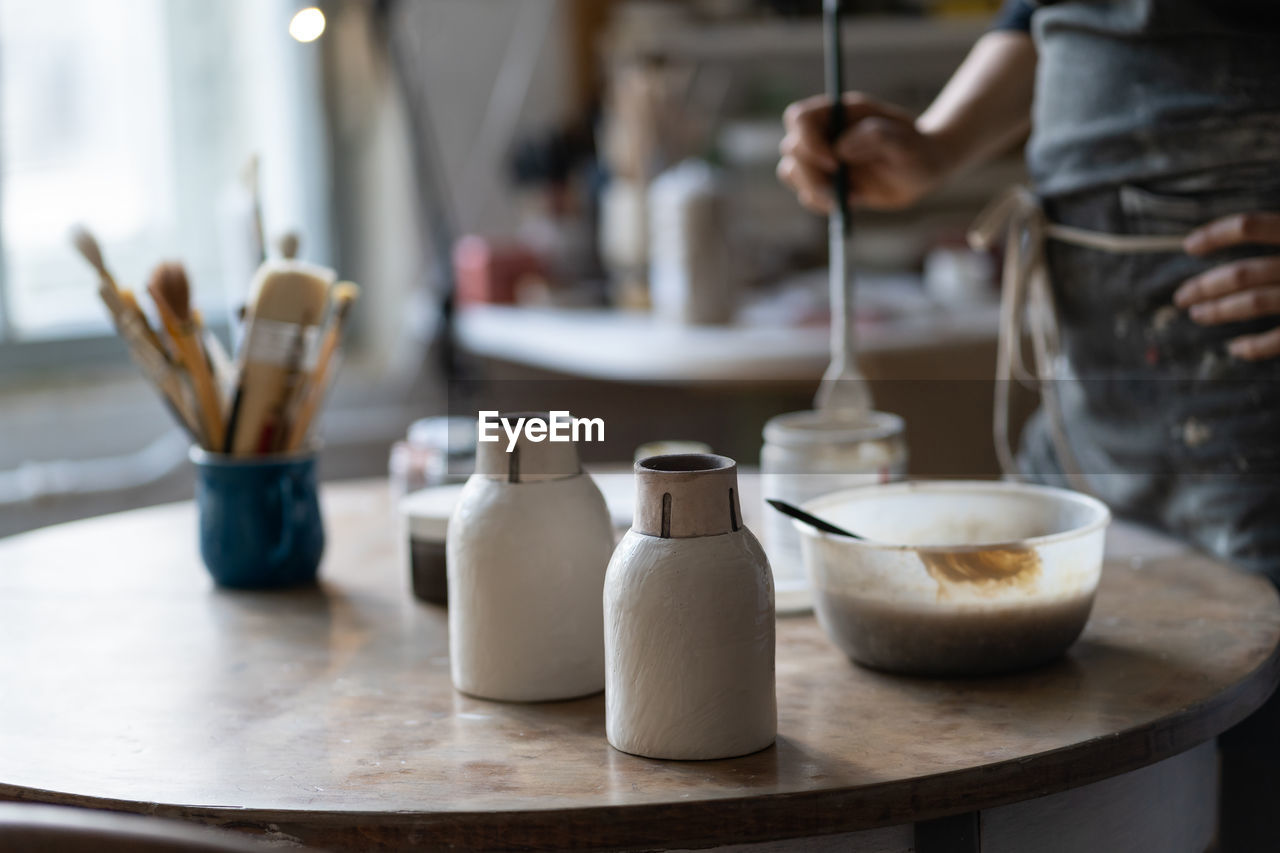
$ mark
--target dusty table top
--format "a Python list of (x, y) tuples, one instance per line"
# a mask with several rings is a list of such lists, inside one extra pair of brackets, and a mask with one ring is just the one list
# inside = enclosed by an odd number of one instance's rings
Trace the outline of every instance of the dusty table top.
[(266, 594), (215, 590), (199, 562), (192, 505), (168, 505), (49, 528), (0, 541), (0, 797), (106, 807), (244, 826), (270, 825), (312, 843), (363, 848), (412, 840), (477, 847), (511, 844), (552, 847), (738, 842), (854, 830), (967, 811), (1054, 792), (1144, 766), (1202, 743), (1260, 705), (1279, 677), (1280, 606), (1271, 585), (1123, 524), (1114, 528), (1097, 604), (1084, 636), (1061, 662), (1027, 674), (977, 680), (925, 680), (879, 674), (854, 666), (828, 643), (812, 616), (779, 620), (777, 659), (779, 738), (775, 747), (742, 759), (688, 763), (647, 760), (616, 752), (605, 742), (603, 697), (534, 705), (503, 704), (462, 697), (449, 685), (446, 612), (412, 600), (385, 481), (324, 486), (329, 545), (319, 589)]

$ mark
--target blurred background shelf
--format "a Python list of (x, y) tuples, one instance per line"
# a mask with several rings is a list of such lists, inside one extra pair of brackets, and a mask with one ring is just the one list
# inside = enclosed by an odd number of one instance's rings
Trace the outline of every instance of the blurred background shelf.
[[(600, 380), (652, 384), (719, 381), (747, 383), (786, 380), (816, 383), (830, 360), (826, 326), (819, 325), (800, 327), (748, 325), (712, 326), (680, 326), (661, 323), (650, 316), (604, 309), (523, 308), (511, 306), (476, 306), (461, 313), (457, 333), (462, 346), (475, 355), (562, 374)], [(970, 346), (994, 351), (997, 307), (992, 305), (956, 312), (866, 324), (860, 329), (859, 347), (871, 362), (882, 363), (894, 356), (930, 355)], [(967, 374), (962, 365), (941, 358), (926, 374), (929, 379), (990, 377), (986, 364)]]

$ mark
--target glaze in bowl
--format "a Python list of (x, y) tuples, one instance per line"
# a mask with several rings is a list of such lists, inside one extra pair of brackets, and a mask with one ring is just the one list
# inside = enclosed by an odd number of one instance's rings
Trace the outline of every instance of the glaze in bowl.
[(982, 675), (1029, 668), (1059, 658), (1079, 636), (1088, 619), (1101, 571), (1109, 509), (1096, 499), (1069, 490), (1017, 483), (985, 481), (921, 481), (863, 487), (832, 493), (804, 503), (804, 510), (865, 538), (861, 540), (820, 532), (798, 521), (802, 554), (813, 588), (816, 614), (827, 636), (855, 662), (881, 670), (922, 675)]

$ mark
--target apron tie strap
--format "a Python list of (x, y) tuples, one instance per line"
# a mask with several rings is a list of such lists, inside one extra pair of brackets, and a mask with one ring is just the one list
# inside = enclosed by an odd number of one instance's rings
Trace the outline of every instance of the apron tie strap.
[[(967, 235), (969, 245), (976, 250), (991, 250), (1002, 236), (1005, 244), (1002, 276), (993, 427), (997, 455), (1005, 477), (1020, 478), (1009, 436), (1011, 386), (1014, 379), (1025, 385), (1039, 387), (1059, 462), (1073, 488), (1089, 492), (1087, 479), (1068, 441), (1055, 381), (1070, 376), (1070, 368), (1061, 352), (1058, 326), (1045, 262), (1044, 243), (1049, 239), (1110, 253), (1181, 252), (1184, 236), (1120, 235), (1088, 230), (1049, 222), (1037, 197), (1026, 187), (1014, 186), (1001, 193), (978, 215)], [(1035, 372), (1025, 364), (1022, 342), (1025, 332), (1031, 338)]]

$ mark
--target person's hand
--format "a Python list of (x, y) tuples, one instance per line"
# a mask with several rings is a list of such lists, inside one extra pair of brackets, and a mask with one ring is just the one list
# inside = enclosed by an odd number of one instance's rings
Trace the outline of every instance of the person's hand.
[[(1190, 319), (1201, 325), (1215, 325), (1272, 316), (1280, 317), (1280, 254), (1239, 260), (1223, 264), (1189, 279), (1174, 294), (1174, 304), (1189, 311)], [(1280, 245), (1280, 212), (1252, 212), (1224, 217), (1200, 227), (1187, 236), (1183, 247), (1190, 255), (1202, 256), (1230, 247), (1253, 245)], [(1280, 318), (1276, 327), (1262, 333), (1235, 337), (1228, 345), (1229, 353), (1238, 358), (1251, 361), (1280, 357)]]
[(940, 146), (934, 138), (919, 131), (912, 117), (900, 108), (873, 100), (855, 92), (844, 94), (846, 129), (833, 147), (827, 140), (831, 101), (825, 96), (817, 96), (793, 103), (784, 110), (785, 136), (780, 146), (781, 159), (776, 170), (780, 180), (795, 190), (802, 205), (816, 213), (829, 213), (833, 205), (830, 186), (839, 160), (848, 166), (851, 204), (877, 210), (896, 210), (911, 205), (937, 185), (946, 171)]

